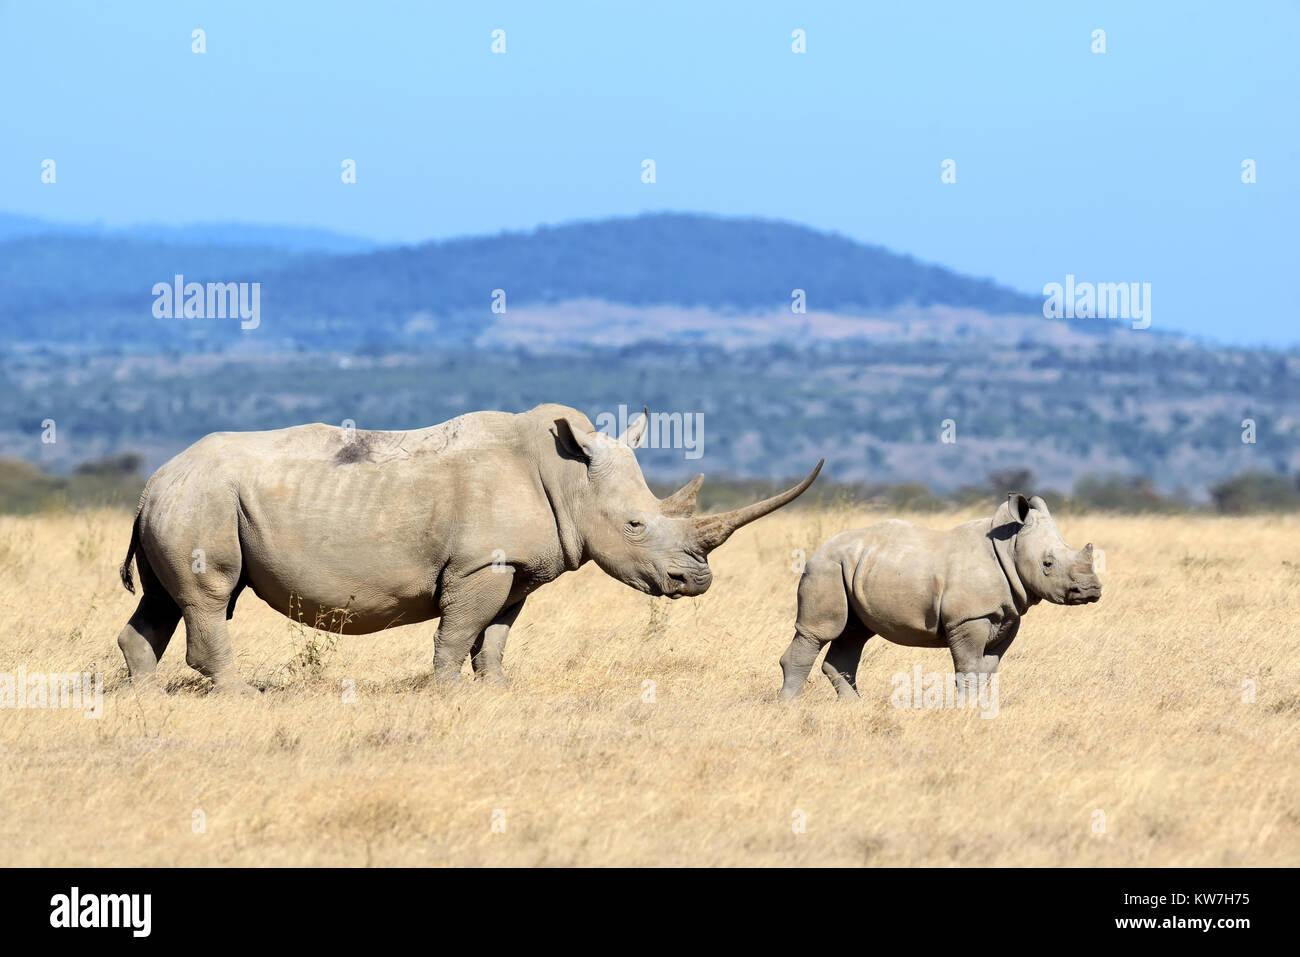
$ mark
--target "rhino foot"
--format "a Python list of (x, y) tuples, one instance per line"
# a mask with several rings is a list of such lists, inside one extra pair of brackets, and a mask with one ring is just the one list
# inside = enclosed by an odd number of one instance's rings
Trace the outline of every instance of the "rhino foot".
[(788, 648), (779, 661), (783, 674), (783, 683), (780, 694), (781, 700), (790, 700), (798, 696), (802, 691), (812, 666), (821, 650), (823, 642), (796, 632)]
[(167, 690), (154, 671), (144, 674), (131, 675), (128, 679), (125, 688), (134, 694), (141, 697), (154, 697), (165, 696)]
[(255, 698), (262, 696), (262, 691), (254, 686), (240, 680), (215, 681), (211, 692), (223, 695)]

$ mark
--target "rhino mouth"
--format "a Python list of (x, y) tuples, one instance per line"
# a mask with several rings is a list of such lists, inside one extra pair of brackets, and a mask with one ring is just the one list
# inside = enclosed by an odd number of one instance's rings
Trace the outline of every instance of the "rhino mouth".
[(1067, 589), (1065, 604), (1074, 605), (1094, 603), (1099, 601), (1101, 596), (1101, 585), (1072, 585)]
[(674, 600), (684, 597), (693, 597), (704, 593), (711, 584), (711, 573), (706, 567), (700, 570), (691, 570), (671, 569), (666, 572), (660, 588), (661, 594)]

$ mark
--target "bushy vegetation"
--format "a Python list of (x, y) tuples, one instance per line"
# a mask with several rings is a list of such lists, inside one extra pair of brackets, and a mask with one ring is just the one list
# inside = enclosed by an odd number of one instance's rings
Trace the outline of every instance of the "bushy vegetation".
[(1300, 484), (1282, 475), (1259, 472), (1249, 472), (1212, 486), (1211, 493), (1218, 511), (1230, 514), (1271, 511), (1292, 511), (1300, 509)]
[[(1030, 469), (1020, 468), (992, 472), (983, 484), (965, 485), (949, 493), (937, 492), (922, 482), (912, 480), (895, 483), (838, 483), (821, 479), (791, 507), (820, 507), (865, 504), (895, 512), (926, 512), (987, 505), (990, 511), (1012, 491), (1044, 497), (1053, 513), (1108, 512), (1126, 514), (1168, 514), (1202, 512), (1237, 514), (1300, 510), (1300, 476), (1293, 478), (1270, 473), (1248, 472), (1215, 486), (1212, 502), (1197, 504), (1183, 495), (1163, 495), (1143, 476), (1082, 476), (1070, 493), (1037, 485)], [(701, 508), (710, 511), (730, 509), (773, 494), (796, 483), (797, 476), (781, 481), (709, 479), (700, 493)], [(656, 494), (665, 495), (676, 489), (671, 483), (650, 482)]]
[[(937, 511), (986, 503), (992, 508), (1011, 491), (1043, 495), (1054, 512), (1170, 513), (1198, 510), (1237, 514), (1277, 511), (1300, 511), (1300, 481), (1276, 474), (1249, 472), (1215, 486), (1211, 505), (1197, 506), (1180, 497), (1162, 496), (1145, 478), (1125, 476), (1084, 476), (1070, 494), (1037, 487), (1029, 469), (1009, 469), (990, 474), (983, 485), (968, 485), (948, 494), (937, 493), (923, 482), (913, 480), (895, 483), (838, 483), (821, 478), (796, 504), (796, 508), (867, 504), (898, 512)], [(0, 513), (15, 514), (104, 506), (135, 507), (146, 478), (141, 472), (142, 458), (138, 453), (128, 452), (82, 464), (69, 476), (52, 475), (23, 460), (0, 459)], [(715, 511), (738, 507), (778, 492), (798, 482), (799, 476), (777, 481), (712, 478), (705, 483), (699, 499), (702, 510)], [(670, 494), (680, 483), (650, 481), (652, 490), (661, 497)]]
[(114, 506), (135, 508), (145, 480), (139, 473), (141, 458), (137, 455), (122, 455), (105, 461), (89, 462), (68, 476), (51, 475), (26, 462), (0, 458), (0, 513), (22, 514), (80, 508)]
[[(9, 353), (0, 364), (0, 456), (35, 458), (63, 474), (85, 460), (137, 449), (151, 468), (212, 431), (272, 429), (314, 421), (386, 429), (419, 429), (476, 409), (524, 410), (542, 402), (562, 402), (594, 415), (619, 408), (700, 414), (704, 421), (702, 456), (691, 460), (679, 449), (645, 449), (639, 454), (647, 475), (668, 480), (688, 472), (772, 479), (803, 474), (823, 455), (829, 461), (822, 481), (889, 483), (916, 480), (949, 499), (998, 468), (1033, 467), (1039, 488), (1065, 489), (1106, 508), (1152, 508), (1182, 485), (1191, 501), (1208, 501), (1210, 486), (1250, 471), (1288, 475), (1300, 472), (1300, 424), (1288, 413), (1300, 399), (1300, 376), (1287, 360), (1266, 353), (1175, 350), (1128, 371), (1124, 348), (1099, 344), (1087, 360), (1029, 344), (996, 356), (972, 343), (844, 342), (789, 348), (731, 349), (653, 345), (535, 354), (522, 350), (457, 349), (376, 355), (283, 352), (261, 356), (58, 352), (54, 350)], [(48, 416), (58, 422), (59, 444), (40, 447), (41, 424)], [(1243, 444), (1241, 423), (1247, 416), (1258, 423), (1256, 444)], [(956, 443), (940, 442), (941, 422), (956, 420)], [(1146, 476), (1150, 484), (1112, 477)], [(1087, 472), (1098, 477), (1079, 487)]]

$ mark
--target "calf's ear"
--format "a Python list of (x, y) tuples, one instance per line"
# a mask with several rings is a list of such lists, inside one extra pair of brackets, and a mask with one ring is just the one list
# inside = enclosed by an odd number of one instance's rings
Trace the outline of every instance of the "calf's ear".
[(1022, 493), (1014, 492), (1009, 494), (1008, 499), (1008, 506), (1013, 520), (1019, 523), (1023, 524), (1028, 517), (1031, 507), (1029, 502)]

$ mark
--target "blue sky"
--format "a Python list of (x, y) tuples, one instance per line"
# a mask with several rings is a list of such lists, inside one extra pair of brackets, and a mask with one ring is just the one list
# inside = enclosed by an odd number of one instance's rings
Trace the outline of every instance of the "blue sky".
[[(0, 2), (0, 210), (59, 220), (108, 223), (237, 221), (320, 226), (383, 240), (413, 241), (658, 209), (781, 218), (827, 229), (1034, 292), (1072, 272), (1080, 281), (1151, 282), (1153, 325), (1235, 343), (1300, 344), (1290, 293), (1296, 262), (1300, 7), (1287, 3), (1250, 4), (695, 3), (362, 3)], [(58, 163), (55, 186), (40, 183), (40, 163), (49, 156)], [(344, 158), (357, 161), (357, 184), (339, 182)], [(506, 30), (506, 55), (491, 54), (491, 31)], [(191, 30), (206, 30), (207, 53), (191, 53)], [(957, 161), (957, 183), (940, 183), (941, 162)], [(1258, 183), (1241, 183), (1241, 161), (1257, 162)], [(807, 54), (790, 52), (794, 28), (806, 30)], [(657, 183), (641, 183), (641, 160), (657, 163)], [(1091, 32), (1105, 29), (1107, 53), (1091, 53)]]

